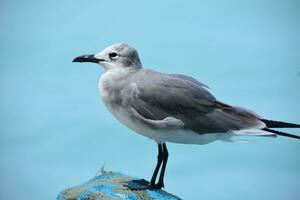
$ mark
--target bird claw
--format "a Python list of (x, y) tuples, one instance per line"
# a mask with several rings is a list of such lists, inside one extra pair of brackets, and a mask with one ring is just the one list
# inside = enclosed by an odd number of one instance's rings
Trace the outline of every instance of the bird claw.
[(134, 185), (136, 186), (130, 185), (123, 185), (126, 187), (131, 190), (147, 190), (148, 189), (153, 190), (151, 186), (149, 185)]
[(150, 183), (150, 182), (144, 179), (137, 179), (130, 181), (133, 182), (137, 184), (145, 186), (145, 185), (149, 185)]
[(163, 184), (152, 184), (148, 181), (144, 179), (140, 179), (136, 180), (133, 180), (127, 183), (129, 184), (125, 185), (123, 185), (131, 190), (148, 190), (146, 189), (153, 190), (158, 190), (162, 188), (163, 186)]

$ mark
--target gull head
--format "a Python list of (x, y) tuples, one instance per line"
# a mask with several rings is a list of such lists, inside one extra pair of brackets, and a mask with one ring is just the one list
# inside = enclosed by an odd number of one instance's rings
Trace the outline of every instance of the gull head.
[(126, 44), (122, 43), (118, 43), (110, 46), (104, 49), (104, 50), (97, 54), (93, 55), (84, 55), (77, 57), (72, 61), (75, 62), (89, 62), (96, 63), (101, 65), (107, 70), (119, 68), (132, 68), (137, 69), (142, 67), (142, 65), (137, 52), (134, 48)]

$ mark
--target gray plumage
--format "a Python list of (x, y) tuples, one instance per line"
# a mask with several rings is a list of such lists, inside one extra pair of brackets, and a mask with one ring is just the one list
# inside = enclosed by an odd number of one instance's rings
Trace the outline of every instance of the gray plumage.
[[(122, 77), (124, 82), (115, 95), (120, 98), (116, 101), (122, 104), (123, 107), (132, 107), (141, 115), (145, 118), (155, 120), (162, 120), (167, 117), (173, 117), (180, 120), (184, 123), (184, 127), (192, 130), (199, 134), (210, 133), (224, 133), (230, 130), (235, 130), (252, 128), (262, 124), (257, 115), (244, 109), (227, 105), (216, 100), (216, 98), (207, 90), (203, 84), (190, 77), (174, 74), (165, 74), (142, 68), (129, 75), (129, 77)], [(125, 83), (135, 83), (137, 87), (135, 88), (131, 87), (131, 85)]]
[[(279, 127), (292, 127), (289, 123), (269, 121), (259, 116), (253, 112), (243, 108), (229, 105), (217, 100), (208, 90), (207, 86), (195, 79), (185, 75), (161, 73), (149, 69), (143, 68), (138, 54), (136, 50), (128, 45), (124, 44), (116, 44), (105, 49), (97, 55), (87, 55), (75, 58), (74, 62), (95, 62), (103, 66), (106, 71), (99, 80), (99, 89), (104, 103), (107, 107), (118, 120), (136, 132), (153, 139), (159, 143), (163, 143), (167, 141), (182, 143), (193, 143), (202, 144), (219, 139), (226, 140), (234, 135), (276, 135), (275, 131), (271, 131), (266, 128)], [(207, 136), (201, 138), (202, 134)]]
[[(169, 154), (167, 149), (166, 142), (180, 143), (185, 144), (206, 144), (218, 140), (234, 142), (232, 137), (241, 135), (276, 136), (278, 135), (293, 138), (300, 139), (299, 136), (290, 134), (268, 128), (275, 128), (300, 127), (300, 125), (264, 119), (252, 112), (243, 108), (228, 105), (219, 101), (208, 91), (208, 87), (195, 79), (185, 75), (160, 73), (155, 71), (143, 68), (137, 52), (135, 49), (125, 44), (116, 44), (105, 49), (97, 55), (86, 55), (75, 58), (73, 62), (93, 62), (102, 65), (106, 71), (101, 77), (99, 81), (99, 89), (103, 102), (108, 109), (118, 120), (129, 128), (138, 133), (151, 139), (155, 140), (158, 145), (158, 150), (157, 163), (150, 182), (144, 181), (137, 181), (138, 186), (126, 186), (135, 190), (152, 189), (161, 189), (164, 185), (164, 175)], [(160, 173), (157, 183), (156, 181), (159, 170)]]

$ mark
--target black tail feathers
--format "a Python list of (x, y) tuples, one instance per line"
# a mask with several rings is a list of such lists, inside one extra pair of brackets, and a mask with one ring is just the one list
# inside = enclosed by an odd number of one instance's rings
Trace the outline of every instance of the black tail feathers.
[(293, 138), (300, 139), (300, 136), (287, 133), (283, 132), (270, 129), (266, 128), (261, 129), (268, 132), (275, 133), (277, 135), (288, 137)]
[(268, 128), (300, 128), (300, 124), (289, 123), (277, 121), (270, 120), (264, 119), (262, 119), (260, 120), (266, 124), (266, 128), (263, 128), (262, 130), (273, 133), (277, 135), (293, 138), (300, 139), (300, 136), (287, 133), (271, 129)]
[(269, 128), (300, 128), (300, 124), (289, 123), (277, 121), (269, 120), (265, 119), (261, 119), (261, 121), (265, 123), (268, 129)]

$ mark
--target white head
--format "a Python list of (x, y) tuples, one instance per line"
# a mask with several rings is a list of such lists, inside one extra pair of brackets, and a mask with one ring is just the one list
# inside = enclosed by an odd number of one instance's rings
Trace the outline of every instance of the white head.
[(72, 61), (75, 62), (90, 62), (97, 63), (101, 65), (107, 70), (115, 68), (141, 68), (142, 66), (137, 51), (132, 47), (126, 44), (120, 43), (119, 44), (115, 44), (104, 49), (104, 50), (99, 53), (95, 55), (85, 55), (77, 57)]

